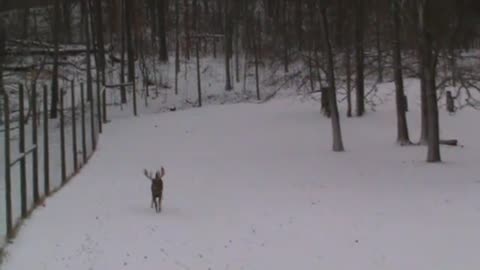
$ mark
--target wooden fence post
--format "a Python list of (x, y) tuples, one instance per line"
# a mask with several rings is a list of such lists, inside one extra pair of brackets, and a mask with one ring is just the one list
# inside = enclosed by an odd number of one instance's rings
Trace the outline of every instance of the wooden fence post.
[(8, 96), (6, 92), (3, 93), (4, 101), (4, 124), (5, 132), (4, 136), (5, 142), (4, 140), (5, 146), (5, 194), (6, 216), (6, 221), (7, 237), (12, 239), (13, 235), (12, 214), (11, 187), (11, 169), (10, 162), (11, 164), (10, 141), (10, 113)]
[(50, 194), (50, 176), (49, 167), (50, 169), (49, 162), (49, 126), (48, 103), (48, 89), (47, 85), (44, 85), (43, 90), (43, 133), (44, 143), (43, 141), (44, 149), (44, 195), (47, 196)]
[(38, 167), (39, 163), (38, 154), (38, 131), (37, 127), (38, 119), (37, 96), (36, 84), (33, 81), (32, 86), (32, 145), (35, 147), (32, 153), (32, 178), (33, 176), (32, 183), (33, 199), (36, 205), (39, 201), (39, 182)]
[(84, 88), (84, 84), (82, 83), (80, 84), (81, 94), (81, 116), (82, 136), (82, 150), (83, 164), (85, 164), (87, 160), (87, 153), (86, 134), (86, 130), (85, 111), (85, 101)]
[(61, 180), (63, 185), (66, 181), (67, 177), (66, 168), (66, 164), (65, 143), (65, 124), (64, 105), (64, 94), (63, 89), (60, 89), (60, 135), (61, 159)]
[(71, 83), (71, 103), (72, 123), (72, 141), (73, 161), (74, 172), (75, 174), (78, 168), (78, 163), (77, 138), (76, 117), (76, 112), (75, 93), (75, 89), (74, 80), (72, 80)]
[(26, 168), (25, 145), (25, 131), (24, 100), (24, 87), (20, 83), (19, 88), (19, 93), (18, 97), (19, 107), (19, 144), (20, 164), (20, 181), (21, 203), (21, 214), (23, 218), (27, 218), (27, 191)]

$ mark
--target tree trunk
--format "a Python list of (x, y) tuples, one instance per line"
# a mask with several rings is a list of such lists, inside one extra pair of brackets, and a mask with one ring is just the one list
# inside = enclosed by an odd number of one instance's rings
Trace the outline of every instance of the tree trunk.
[(120, 66), (121, 64), (120, 77), (120, 83), (122, 84), (120, 91), (121, 91), (121, 103), (126, 105), (127, 101), (127, 94), (126, 87), (122, 85), (125, 84), (125, 53), (126, 49), (125, 48), (126, 43), (126, 26), (127, 28), (125, 21), (125, 1), (127, 0), (121, 0), (121, 61)]
[(83, 11), (83, 27), (86, 46), (87, 51), (86, 56), (86, 64), (87, 68), (86, 72), (87, 88), (87, 100), (93, 102), (92, 76), (91, 71), (91, 38), (90, 23), (89, 14), (90, 14), (89, 10), (88, 5), (85, 0), (81, 2), (81, 7)]
[(347, 117), (352, 117), (352, 101), (351, 97), (352, 89), (352, 81), (351, 77), (352, 77), (351, 56), (351, 48), (349, 42), (347, 41), (345, 45), (345, 62), (346, 76), (347, 96)]
[(3, 74), (4, 54), (5, 49), (6, 33), (4, 25), (3, 20), (0, 20), (0, 124), (3, 125), (4, 123), (3, 117), (4, 113), (3, 104), (5, 92), (4, 93)]
[[(440, 150), (439, 127), (439, 120), (437, 99), (435, 74), (436, 70), (435, 57), (431, 50), (430, 53), (428, 51), (426, 58), (428, 64), (425, 68), (426, 78), (427, 106), (427, 110), (428, 114), (427, 118), (428, 122), (428, 149), (427, 162), (440, 162), (441, 160)], [(427, 37), (426, 44), (427, 42), (426, 48), (431, 48), (431, 40)]]
[(27, 39), (29, 35), (29, 23), (30, 11), (30, 7), (29, 9), (28, 7), (24, 9), (23, 14), (23, 26), (22, 24), (23, 32), (22, 37), (23, 39)]
[(422, 145), (427, 145), (428, 139), (428, 132), (429, 134), (428, 125), (428, 121), (427, 100), (426, 79), (423, 70), (424, 63), (422, 62), (424, 61), (423, 57), (423, 53), (420, 53), (419, 57), (420, 59), (420, 66), (419, 70), (420, 76), (420, 80), (421, 102), (421, 134), (419, 144)]
[(132, 14), (134, 10), (134, 5), (132, 1), (126, 0), (125, 1), (125, 14), (126, 36), (127, 51), (128, 71), (128, 81), (132, 83), (133, 82), (134, 84), (135, 80), (135, 73), (134, 44), (132, 31), (132, 27), (133, 21)]
[(421, 38), (422, 58), (424, 59), (422, 62), (422, 71), (425, 81), (428, 129), (428, 140), (427, 144), (428, 148), (427, 158), (427, 162), (441, 162), (439, 131), (439, 120), (437, 98), (435, 76), (436, 78), (436, 66), (437, 56), (434, 51), (433, 40), (429, 27), (427, 24), (430, 15), (429, 4), (432, 4), (427, 0), (417, 2)]
[(363, 46), (364, 38), (364, 5), (362, 0), (355, 0), (356, 7), (355, 16), (356, 21), (355, 26), (355, 44), (356, 66), (356, 112), (357, 116), (363, 116), (365, 111), (364, 92), (364, 44)]
[(101, 77), (101, 83), (105, 85), (105, 67), (106, 69), (104, 38), (103, 17), (102, 4), (101, 0), (95, 0), (95, 11), (96, 17), (95, 15), (96, 21), (97, 47), (97, 62), (98, 60), (97, 72), (100, 72)]
[(159, 35), (158, 24), (157, 22), (159, 22), (161, 15), (160, 17), (159, 10), (160, 12), (159, 3), (157, 3), (161, 1), (153, 0), (149, 0), (148, 3), (148, 10), (150, 27), (150, 35), (152, 43), (152, 47), (156, 45), (156, 35)]
[(196, 42), (196, 60), (197, 78), (197, 83), (198, 101), (198, 106), (201, 107), (202, 107), (202, 97), (201, 80), (201, 76), (200, 57), (200, 38), (197, 37)]
[(79, 31), (79, 43), (85, 43), (85, 33), (84, 29), (85, 19), (86, 15), (85, 14), (86, 11), (82, 3), (80, 5), (80, 20), (79, 24), (80, 24), (81, 31)]
[[(257, 100), (261, 100), (260, 90), (259, 81), (260, 80), (259, 77), (259, 54), (258, 47), (260, 26), (259, 28), (258, 26), (256, 30), (254, 30), (253, 44), (254, 46), (254, 52), (255, 70), (255, 74), (256, 92)], [(260, 23), (260, 19), (258, 17), (257, 19), (257, 25), (261, 24)]]
[(381, 41), (381, 32), (379, 14), (379, 10), (376, 15), (375, 28), (375, 36), (377, 55), (377, 81), (381, 83), (382, 83), (384, 79), (383, 76), (383, 53)]
[(158, 29), (159, 33), (160, 51), (160, 60), (164, 62), (168, 62), (168, 51), (166, 33), (166, 6), (167, 8), (166, 3), (167, 0), (159, 0), (158, 5)]
[(38, 30), (38, 21), (37, 14), (35, 13), (33, 13), (33, 37), (38, 40), (39, 39)]
[(230, 6), (230, 0), (226, 0), (224, 4), (224, 12), (225, 10), (224, 17), (225, 20), (224, 25), (224, 35), (225, 57), (225, 66), (226, 84), (225, 89), (228, 91), (232, 90), (233, 88), (231, 80), (231, 70), (230, 66), (231, 52), (231, 46), (232, 34)]
[[(343, 42), (345, 61), (346, 87), (347, 103), (347, 111), (346, 115), (348, 118), (352, 117), (352, 30), (351, 26), (347, 21), (340, 25), (343, 27), (336, 32), (340, 37), (336, 37)], [(341, 3), (337, 8), (342, 9), (346, 9)], [(341, 12), (342, 16), (346, 16), (346, 12)]]
[(52, 82), (51, 81), (52, 89), (52, 93), (50, 113), (50, 119), (56, 119), (58, 115), (59, 93), (59, 84), (58, 80), (59, 66), (59, 37), (60, 15), (60, 0), (55, 0), (54, 7), (54, 17), (53, 32), (54, 54), (53, 59)]
[(191, 42), (190, 34), (189, 9), (189, 0), (184, 0), (184, 18), (185, 36), (186, 40), (185, 41), (185, 56), (187, 60), (190, 60), (190, 56)]
[(240, 54), (240, 47), (239, 49), (240, 43), (240, 29), (238, 23), (235, 27), (235, 72), (236, 82), (239, 83), (240, 83), (240, 62), (239, 64), (240, 58), (239, 60)]
[(344, 150), (340, 123), (340, 119), (337, 105), (336, 92), (335, 78), (333, 56), (333, 52), (330, 38), (329, 33), (329, 24), (327, 16), (327, 12), (326, 8), (322, 8), (321, 14), (322, 16), (324, 30), (323, 32), (326, 45), (327, 55), (328, 69), (329, 95), (329, 103), (331, 115), (332, 130), (333, 136), (333, 152), (343, 152)]
[(284, 66), (284, 72), (287, 73), (289, 72), (289, 47), (288, 26), (289, 26), (288, 21), (288, 0), (284, 0), (283, 3), (283, 12), (282, 10), (283, 18), (283, 25), (282, 29), (283, 35), (284, 42), (283, 40), (284, 46), (283, 50)]
[(63, 36), (63, 40), (67, 42), (72, 43), (73, 42), (72, 23), (72, 14), (71, 9), (72, 5), (71, 0), (64, 0), (62, 9), (63, 11), (63, 32), (62, 30)]
[(297, 0), (295, 6), (295, 17), (296, 23), (295, 21), (297, 31), (297, 35), (298, 49), (301, 52), (303, 50), (304, 44), (303, 24), (303, 0)]
[(179, 7), (179, 1), (181, 0), (175, 0), (175, 87), (174, 92), (175, 90), (175, 95), (178, 95), (178, 74), (180, 71), (180, 62), (179, 55), (180, 51), (179, 36), (180, 32), (179, 25), (179, 12), (180, 14)]
[(393, 0), (393, 6), (392, 4), (393, 12), (392, 16), (393, 18), (393, 24), (394, 38), (392, 46), (393, 50), (393, 59), (394, 77), (396, 89), (396, 101), (397, 123), (397, 142), (401, 145), (410, 145), (411, 143), (409, 136), (406, 114), (405, 102), (404, 97), (405, 97), (403, 79), (400, 36), (400, 27), (401, 25), (399, 5), (397, 1)]
[[(193, 33), (197, 34), (199, 19), (198, 4), (198, 0), (192, 0), (192, 22), (191, 20), (192, 25), (191, 29), (193, 30)], [(195, 40), (196, 43), (199, 40)]]
[(309, 79), (311, 91), (312, 94), (316, 89), (315, 86), (314, 74), (313, 61), (313, 53), (311, 49), (308, 52), (308, 57), (307, 62), (308, 60), (309, 74)]

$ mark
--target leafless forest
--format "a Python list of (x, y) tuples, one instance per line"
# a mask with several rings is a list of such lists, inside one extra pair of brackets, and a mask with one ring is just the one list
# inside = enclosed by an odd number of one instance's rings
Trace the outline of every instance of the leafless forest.
[[(148, 85), (158, 83), (152, 79), (158, 72), (151, 65), (172, 64), (180, 71), (182, 61), (208, 56), (225, 59), (225, 91), (233, 90), (232, 80), (240, 81), (245, 73), (239, 66), (240, 59), (246, 61), (257, 82), (256, 98), (261, 99), (263, 94), (259, 84), (259, 67), (280, 75), (284, 81), (295, 81), (298, 87), (312, 92), (323, 91), (322, 106), (324, 114), (332, 119), (333, 151), (344, 151), (338, 107), (339, 96), (348, 104), (347, 117), (362, 117), (369, 103), (370, 89), (365, 87), (365, 81), (382, 82), (395, 81), (398, 130), (397, 142), (402, 145), (421, 144), (428, 145), (428, 162), (441, 162), (440, 143), (451, 143), (439, 137), (438, 100), (448, 98), (448, 109), (452, 111), (468, 106), (480, 108), (479, 100), (475, 98), (480, 90), (479, 59), (480, 2), (473, 0), (320, 0), (127, 0), (15, 0), (2, 0), (0, 4), (0, 91), (14, 95), (19, 82), (28, 86), (37, 81), (48, 85), (51, 98), (49, 113), (51, 118), (57, 118), (60, 96), (59, 82), (77, 74), (86, 80), (86, 90), (89, 99), (101, 92), (96, 90), (102, 85), (120, 85), (123, 103), (127, 102), (126, 85), (136, 84), (139, 80)], [(419, 142), (412, 142), (409, 136), (403, 85), (404, 77), (421, 79), (422, 136)], [(109, 81), (107, 74), (116, 72), (115, 80)], [(176, 82), (173, 91), (178, 92)]]

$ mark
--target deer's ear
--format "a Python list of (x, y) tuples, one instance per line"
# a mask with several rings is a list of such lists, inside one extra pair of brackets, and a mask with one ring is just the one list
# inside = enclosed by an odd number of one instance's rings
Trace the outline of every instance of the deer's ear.
[(163, 177), (165, 175), (165, 171), (164, 167), (161, 167), (160, 176), (161, 177)]

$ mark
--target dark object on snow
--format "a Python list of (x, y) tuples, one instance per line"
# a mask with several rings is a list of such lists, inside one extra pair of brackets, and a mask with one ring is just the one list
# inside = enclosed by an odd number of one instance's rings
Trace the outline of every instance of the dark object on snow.
[(440, 144), (445, 145), (454, 146), (458, 146), (458, 140), (453, 139), (451, 140), (440, 140)]
[(331, 115), (329, 102), (329, 98), (328, 96), (331, 90), (331, 88), (329, 87), (322, 87), (321, 90), (321, 108), (323, 113), (326, 117), (330, 117)]
[(176, 107), (171, 107), (168, 109), (172, 112), (176, 111)]
[(161, 208), (163, 189), (163, 182), (162, 178), (165, 174), (165, 171), (163, 167), (162, 167), (160, 171), (156, 171), (155, 176), (153, 178), (153, 174), (145, 169), (144, 170), (144, 174), (147, 178), (151, 180), (151, 190), (152, 198), (151, 205), (152, 209), (155, 205), (155, 209), (157, 213), (161, 212)]
[(451, 113), (453, 113), (455, 112), (454, 99), (451, 91), (447, 91), (446, 94), (446, 103), (447, 111)]

